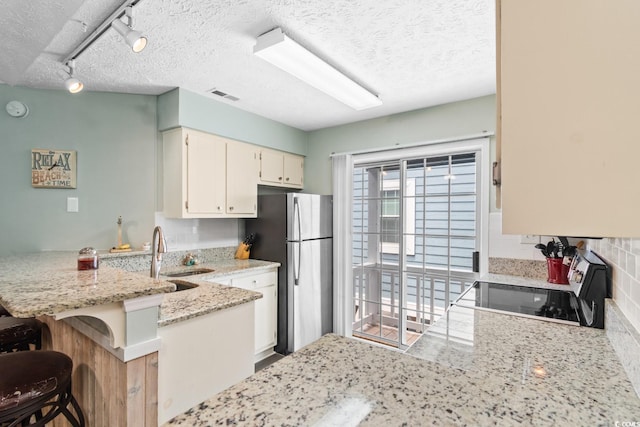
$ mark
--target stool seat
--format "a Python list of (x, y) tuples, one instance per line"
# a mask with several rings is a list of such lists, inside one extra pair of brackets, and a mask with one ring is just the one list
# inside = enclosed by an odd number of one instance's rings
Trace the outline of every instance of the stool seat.
[(29, 350), (29, 344), (33, 344), (37, 349), (41, 349), (41, 336), (42, 324), (38, 319), (31, 318), (0, 317), (0, 353), (15, 351), (22, 351)]
[[(72, 360), (65, 354), (54, 351), (27, 351), (0, 354), (0, 425), (17, 426), (43, 426), (57, 416), (63, 414), (74, 427), (84, 427), (84, 417), (77, 402), (71, 393), (71, 377), (73, 366)], [(74, 416), (68, 407), (70, 403), (78, 416)], [(37, 419), (34, 423), (29, 424), (33, 418)]]

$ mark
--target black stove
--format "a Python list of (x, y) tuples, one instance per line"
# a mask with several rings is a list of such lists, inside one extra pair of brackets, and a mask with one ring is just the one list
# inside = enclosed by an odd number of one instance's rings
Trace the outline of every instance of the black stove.
[(605, 299), (611, 295), (611, 283), (610, 270), (604, 261), (591, 251), (579, 251), (573, 258), (568, 276), (569, 286), (564, 290), (556, 288), (540, 288), (482, 281), (477, 281), (452, 304), (473, 308), (496, 311), (564, 323), (600, 328), (604, 328), (604, 311)]
[(455, 305), (493, 310), (513, 314), (544, 318), (546, 320), (555, 320), (564, 323), (580, 324), (579, 310), (579, 303), (575, 295), (569, 290), (546, 289), (482, 281), (478, 281), (456, 301)]

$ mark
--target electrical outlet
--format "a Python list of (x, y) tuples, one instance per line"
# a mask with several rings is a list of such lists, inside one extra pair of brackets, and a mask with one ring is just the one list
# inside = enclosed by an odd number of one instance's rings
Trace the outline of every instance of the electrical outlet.
[(521, 235), (520, 238), (520, 243), (523, 244), (535, 244), (533, 245), (540, 243), (540, 236), (536, 235)]

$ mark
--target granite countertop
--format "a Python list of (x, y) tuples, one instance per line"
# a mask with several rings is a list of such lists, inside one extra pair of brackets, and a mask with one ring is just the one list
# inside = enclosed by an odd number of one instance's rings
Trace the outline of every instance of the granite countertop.
[[(149, 278), (146, 261), (144, 271), (128, 271), (101, 263), (97, 270), (77, 271), (77, 253), (71, 252), (41, 252), (0, 258), (0, 304), (16, 317), (32, 317), (40, 315), (50, 315), (70, 310), (121, 301), (147, 295), (165, 293), (160, 310), (159, 327), (255, 300), (262, 297), (260, 293), (209, 282), (228, 275), (242, 273), (258, 273), (280, 266), (276, 263), (256, 260), (221, 259), (189, 267), (181, 266), (166, 266), (160, 273), (187, 271), (194, 268), (208, 268), (214, 272), (175, 279), (196, 284), (196, 288), (174, 293), (176, 286), (168, 281), (173, 279), (163, 276), (158, 279)], [(133, 255), (126, 254), (101, 254), (101, 258), (113, 258), (117, 263), (119, 259), (125, 262)]]
[(261, 293), (210, 282), (232, 274), (247, 273), (259, 274), (273, 268), (280, 267), (278, 263), (249, 259), (245, 260), (227, 259), (190, 266), (170, 267), (161, 270), (161, 274), (181, 272), (201, 268), (213, 269), (213, 272), (177, 278), (169, 278), (165, 276), (160, 276), (165, 280), (177, 280), (199, 285), (195, 288), (165, 295), (160, 310), (159, 326), (161, 327), (255, 300), (263, 297)]
[[(483, 359), (487, 369), (469, 370), (457, 369), (352, 339), (328, 335), (213, 397), (170, 421), (166, 425), (200, 426), (223, 425), (312, 425), (319, 426), (340, 425), (361, 426), (403, 425), (614, 425), (615, 421), (637, 421), (640, 416), (640, 402), (618, 364), (601, 356), (598, 340), (590, 352), (579, 354), (555, 341), (553, 331), (560, 325), (484, 312), (488, 315), (507, 317), (529, 332), (523, 337), (518, 329), (509, 337), (516, 340), (497, 359)], [(526, 363), (528, 343), (541, 342), (536, 353), (530, 369)], [(547, 377), (537, 378), (531, 369), (539, 363), (546, 363)], [(504, 318), (495, 329), (504, 330), (514, 325), (504, 323)], [(543, 350), (558, 350), (558, 356), (551, 357)], [(492, 341), (491, 346), (501, 348), (503, 343)], [(547, 325), (539, 330), (531, 322)], [(575, 367), (566, 372), (562, 370), (574, 363)], [(541, 337), (534, 335), (541, 331), (546, 333)], [(593, 338), (593, 334), (586, 332), (586, 338)]]
[(534, 278), (500, 274), (489, 274), (491, 273), (480, 276), (478, 280), (488, 282), (500, 283), (507, 284), (532, 287), (549, 289), (566, 290), (570, 291), (571, 289), (569, 284), (559, 284), (549, 283), (548, 281)]
[(77, 271), (77, 253), (71, 252), (43, 252), (0, 258), (0, 304), (16, 317), (31, 317), (41, 315), (49, 315), (75, 309), (111, 303), (148, 295), (171, 292), (175, 289), (174, 285), (162, 280), (156, 280), (136, 274), (101, 265), (98, 270)]
[[(604, 330), (562, 324), (457, 306), (453, 307), (405, 353), (349, 338), (328, 335), (217, 395), (170, 421), (167, 425), (201, 426), (218, 425), (372, 425), (613, 425), (617, 422), (637, 422), (640, 418), (640, 400), (614, 352)], [(533, 279), (523, 279), (522, 285), (567, 289), (567, 285), (555, 285)], [(514, 284), (522, 279), (511, 276), (487, 275), (481, 279)]]
[(280, 263), (251, 259), (242, 260), (236, 259), (222, 259), (190, 266), (178, 265), (180, 266), (167, 266), (162, 268), (160, 273), (162, 277), (168, 274), (184, 272), (196, 269), (212, 269), (212, 272), (183, 277), (182, 279), (196, 278), (206, 280), (213, 280), (217, 278), (221, 278), (231, 274), (248, 273), (254, 273), (258, 274), (270, 269), (279, 267)]

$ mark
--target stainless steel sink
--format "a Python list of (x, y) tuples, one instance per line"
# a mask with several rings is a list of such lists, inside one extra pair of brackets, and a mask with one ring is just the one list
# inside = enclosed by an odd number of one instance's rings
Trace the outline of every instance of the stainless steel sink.
[(164, 276), (169, 277), (184, 277), (188, 276), (201, 274), (210, 273), (215, 271), (214, 269), (202, 268), (196, 268), (198, 269), (194, 269), (172, 273), (167, 273), (163, 274)]
[(193, 283), (181, 280), (169, 280), (169, 282), (175, 284), (176, 286), (176, 290), (175, 292), (187, 290), (197, 288), (198, 286), (199, 285)]

